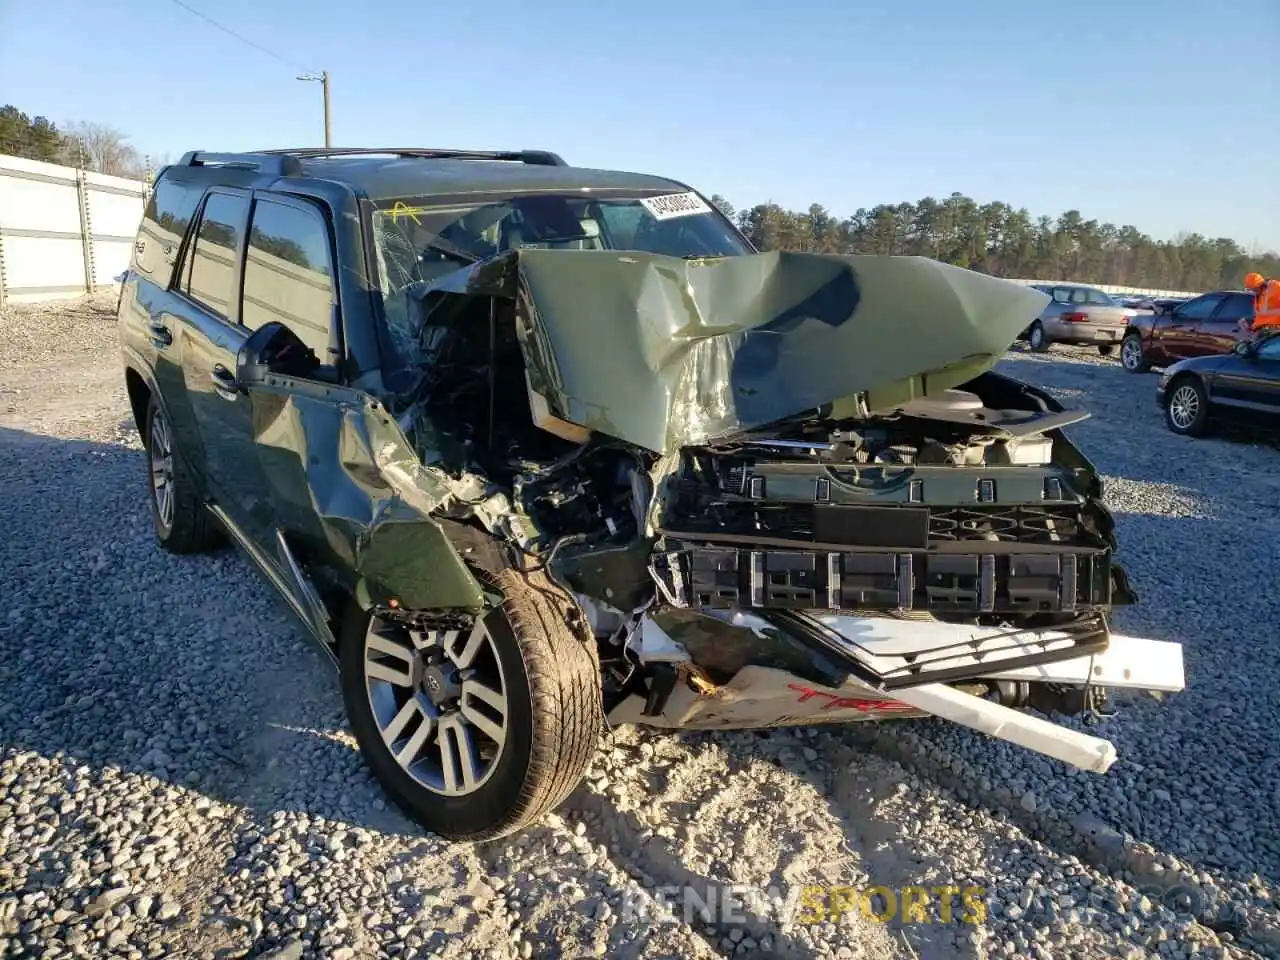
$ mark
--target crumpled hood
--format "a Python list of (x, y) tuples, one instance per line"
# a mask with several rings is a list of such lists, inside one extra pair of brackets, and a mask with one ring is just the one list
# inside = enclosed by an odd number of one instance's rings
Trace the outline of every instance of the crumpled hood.
[(552, 412), (565, 420), (662, 454), (858, 396), (870, 409), (882, 409), (964, 382), (990, 368), (1050, 299), (1032, 288), (925, 258), (772, 252), (700, 261), (629, 251), (562, 251), (525, 249), (459, 272), (430, 288), (511, 294), (515, 282), (525, 291), (532, 323), (523, 341), (533, 389), (547, 398)]

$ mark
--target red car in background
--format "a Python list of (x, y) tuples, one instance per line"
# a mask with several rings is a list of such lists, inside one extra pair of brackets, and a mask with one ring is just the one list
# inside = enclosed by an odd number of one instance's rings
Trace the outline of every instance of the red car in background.
[(1161, 313), (1137, 315), (1131, 318), (1121, 346), (1121, 364), (1128, 372), (1141, 373), (1154, 367), (1164, 367), (1191, 357), (1231, 353), (1240, 336), (1240, 320), (1253, 319), (1254, 301), (1252, 294), (1240, 291), (1215, 291), (1195, 297)]

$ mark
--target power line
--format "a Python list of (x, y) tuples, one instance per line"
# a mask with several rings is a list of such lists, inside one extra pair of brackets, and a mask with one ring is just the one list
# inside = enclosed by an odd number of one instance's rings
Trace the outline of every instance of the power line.
[(172, 0), (175, 4), (214, 27), (263, 53), (287, 66), (301, 70), (306, 70), (303, 66), (249, 39), (209, 17), (181, 0)]

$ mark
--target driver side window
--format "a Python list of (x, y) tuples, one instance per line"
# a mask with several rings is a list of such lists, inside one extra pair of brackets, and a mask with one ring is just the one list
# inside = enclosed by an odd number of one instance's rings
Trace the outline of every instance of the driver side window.
[(1177, 318), (1181, 320), (1204, 320), (1210, 317), (1221, 299), (1221, 295), (1212, 295), (1199, 298), (1189, 301), (1175, 311)]
[(252, 331), (273, 320), (288, 327), (313, 351), (321, 364), (331, 364), (337, 359), (329, 354), (330, 336), (336, 293), (328, 230), (319, 211), (259, 198), (254, 206), (244, 269), (242, 323)]

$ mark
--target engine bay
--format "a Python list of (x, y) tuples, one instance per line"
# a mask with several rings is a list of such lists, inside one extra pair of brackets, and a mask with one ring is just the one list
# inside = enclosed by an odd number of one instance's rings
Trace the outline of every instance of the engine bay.
[(589, 606), (602, 635), (614, 634), (632, 610), (657, 604), (694, 610), (855, 610), (893, 616), (911, 614), (960, 623), (1062, 626), (1094, 621), (1093, 612), (1125, 599), (1123, 577), (1113, 565), (1110, 521), (1079, 473), (1084, 462), (1059, 429), (1086, 416), (1063, 411), (1037, 391), (993, 373), (886, 410), (837, 414), (834, 405), (663, 455), (548, 417), (526, 372), (518, 304), (496, 297), (424, 296), (418, 326), (422, 377), (402, 399), (403, 418), (424, 461), (449, 472), (455, 494), (440, 514), (495, 536), (516, 566), (545, 566)]

